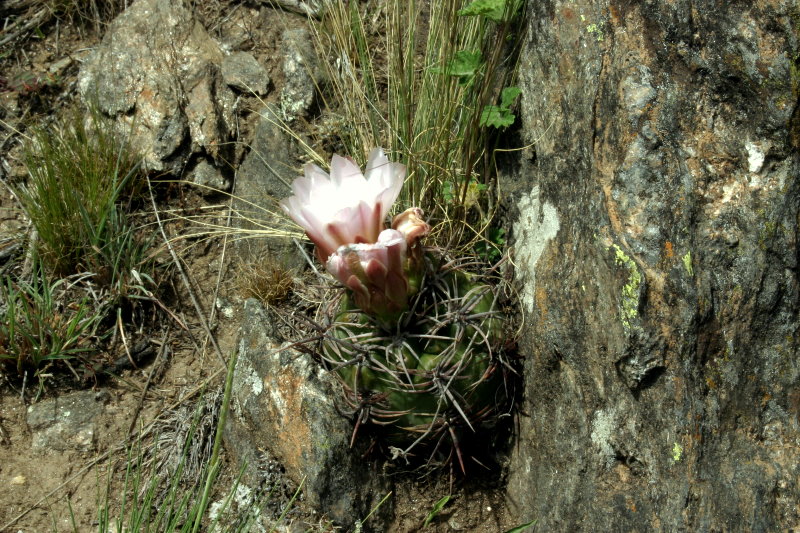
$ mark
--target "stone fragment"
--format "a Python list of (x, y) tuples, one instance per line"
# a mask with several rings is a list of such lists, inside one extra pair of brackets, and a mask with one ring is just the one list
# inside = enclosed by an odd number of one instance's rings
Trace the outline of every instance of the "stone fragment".
[(276, 5), (280, 8), (312, 17), (318, 18), (323, 13), (323, 0), (260, 0), (262, 4), (266, 4), (270, 7), (275, 7)]
[(227, 85), (241, 91), (249, 94), (253, 93), (260, 96), (267, 94), (270, 81), (268, 74), (261, 64), (255, 58), (252, 54), (245, 52), (235, 52), (223, 58), (221, 69), (223, 79)]
[(218, 192), (226, 192), (230, 190), (230, 181), (225, 178), (221, 171), (205, 160), (200, 160), (191, 172), (189, 176), (191, 182), (199, 186), (200, 192), (204, 194), (214, 194)]
[(27, 423), (33, 435), (32, 443), (33, 449), (62, 451), (75, 450), (86, 452), (94, 448), (95, 419), (104, 412), (104, 402), (107, 397), (107, 392), (78, 391), (34, 404), (28, 407), (27, 414)]
[(320, 71), (317, 64), (315, 53), (311, 44), (311, 36), (307, 29), (285, 30), (282, 37), (286, 53), (282, 67), (285, 80), (280, 97), (281, 110), (285, 119), (290, 121), (308, 114), (314, 102), (315, 96), (315, 79), (319, 81)]
[[(257, 300), (249, 299), (245, 303), (238, 347), (238, 358), (234, 383), (233, 409), (225, 433), (227, 445), (239, 459), (252, 466), (258, 463), (259, 450), (265, 449), (284, 466), (287, 475), (295, 484), (304, 483), (304, 494), (309, 504), (341, 525), (351, 527), (359, 520), (364, 518), (390, 490), (375, 464), (363, 458), (364, 450), (358, 444), (351, 450), (350, 443), (353, 427), (335, 402), (338, 384), (331, 374), (321, 368), (307, 355), (278, 344), (272, 339), (271, 326), (275, 321)], [(379, 509), (377, 520), (382, 520), (391, 509), (388, 501)], [(250, 473), (258, 483), (257, 473)]]
[(146, 167), (152, 170), (178, 172), (186, 162), (191, 152), (203, 151), (220, 164), (228, 155), (234, 97), (218, 73), (223, 57), (220, 48), (180, 0), (141, 0), (134, 3), (113, 21), (102, 42), (83, 65), (79, 73), (78, 86), (82, 98), (88, 102), (95, 101), (103, 112), (116, 118), (120, 131), (130, 135), (132, 147), (143, 155)]

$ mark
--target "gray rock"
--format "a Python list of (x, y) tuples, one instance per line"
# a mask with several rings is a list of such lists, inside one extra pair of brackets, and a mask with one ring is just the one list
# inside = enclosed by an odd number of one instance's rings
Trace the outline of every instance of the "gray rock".
[[(287, 235), (292, 232), (298, 237), (302, 236), (299, 229), (285, 216), (278, 205), (279, 200), (288, 197), (291, 193), (290, 183), (300, 174), (300, 170), (295, 168), (290, 152), (291, 140), (282, 127), (282, 122), (276, 110), (270, 106), (263, 110), (254, 132), (251, 149), (236, 174), (236, 190), (233, 206), (236, 212), (233, 222), (247, 238), (237, 240), (236, 249), (240, 259), (247, 261), (257, 261), (268, 255), (288, 268), (300, 267), (305, 261), (296, 246)], [(281, 232), (287, 232), (284, 236), (276, 235)]]
[(224, 58), (222, 62), (221, 70), (222, 76), (226, 84), (238, 90), (249, 94), (253, 93), (260, 96), (266, 95), (269, 89), (270, 79), (266, 71), (263, 67), (250, 53), (244, 52), (234, 52)]
[(32, 445), (33, 449), (64, 451), (73, 450), (88, 452), (94, 449), (95, 419), (104, 412), (104, 404), (108, 396), (108, 392), (78, 391), (34, 404), (27, 408), (27, 423), (32, 433)]
[(618, 3), (605, 0), (528, 2), (528, 30), (521, 58), (523, 141), (536, 147), (519, 160), (519, 171), (503, 185), (519, 216), (513, 234), (526, 323), (522, 354), (527, 355), (518, 439), (509, 469), (508, 498), (519, 522), (535, 519), (541, 531), (645, 531), (788, 530), (800, 525), (800, 394), (798, 244), (800, 152), (796, 65), (798, 41), (788, 2), (769, 1), (756, 4), (677, 2)]
[[(270, 325), (275, 321), (255, 299), (245, 301), (244, 314), (238, 345), (238, 358), (234, 383), (233, 409), (225, 433), (227, 447), (250, 466), (249, 476), (258, 484), (257, 474), (252, 467), (258, 463), (259, 450), (264, 449), (284, 466), (286, 473), (296, 485), (304, 480), (304, 494), (308, 503), (340, 524), (348, 526), (365, 517), (390, 490), (375, 464), (363, 459), (364, 449), (349, 447), (353, 426), (341, 413), (335, 402), (338, 385), (331, 374), (319, 367), (310, 357), (274, 342)], [(376, 520), (383, 520), (390, 511), (388, 506)]]
[(221, 191), (226, 192), (230, 190), (231, 183), (223, 176), (221, 171), (206, 161), (201, 159), (189, 174), (189, 178), (191, 182), (199, 186), (200, 192), (204, 194), (214, 194)]
[(280, 96), (281, 109), (285, 120), (293, 120), (297, 118), (306, 116), (314, 103), (315, 95), (315, 79), (319, 80), (320, 74), (310, 34), (307, 29), (285, 30), (282, 36), (286, 53), (282, 67), (285, 80)]
[(79, 73), (78, 88), (84, 101), (95, 100), (103, 112), (117, 118), (120, 131), (131, 134), (131, 145), (143, 154), (146, 166), (153, 170), (177, 171), (182, 167), (191, 152), (203, 151), (220, 164), (226, 158), (231, 134), (233, 95), (219, 75), (222, 52), (203, 27), (182, 4), (181, 0), (140, 0), (127, 9), (113, 21), (102, 42), (83, 65)]
[(321, 16), (323, 12), (323, 0), (260, 0), (262, 4), (266, 4), (270, 7), (274, 7), (276, 5), (283, 9), (308, 16), (317, 18)]

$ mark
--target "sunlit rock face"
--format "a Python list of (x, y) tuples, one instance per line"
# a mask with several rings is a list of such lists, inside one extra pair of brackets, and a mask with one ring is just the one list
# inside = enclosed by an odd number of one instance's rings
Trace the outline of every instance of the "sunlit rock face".
[(507, 493), (520, 522), (536, 519), (541, 530), (781, 530), (799, 524), (800, 408), (798, 346), (798, 179), (800, 175), (796, 14), (787, 2), (639, 2), (543, 0), (529, 3), (527, 36), (521, 58), (523, 145), (530, 144), (504, 186), (513, 211), (516, 265), (526, 323), (524, 344), (526, 385)]
[(157, 171), (180, 171), (192, 153), (203, 152), (219, 164), (232, 157), (228, 152), (232, 135), (234, 96), (219, 73), (223, 55), (219, 46), (179, 0), (142, 0), (134, 3), (112, 22), (100, 46), (96, 48), (80, 71), (78, 85), (82, 98), (88, 103), (96, 103), (104, 113), (117, 119), (121, 132), (131, 135), (132, 146), (143, 155), (146, 168)]
[[(377, 462), (365, 459), (367, 443), (360, 441), (351, 447), (352, 425), (335, 403), (337, 384), (333, 375), (320, 367), (309, 355), (297, 352), (276, 342), (273, 326), (279, 319), (252, 298), (244, 303), (242, 326), (239, 333), (237, 366), (233, 386), (233, 407), (225, 433), (226, 448), (238, 464), (246, 465), (245, 481), (254, 484), (263, 482), (263, 473), (258, 470), (259, 461), (265, 453), (279, 462), (296, 486), (303, 485), (303, 494), (309, 504), (337, 523), (352, 524), (368, 515), (390, 490), (389, 481), (381, 475)], [(393, 511), (390, 505), (380, 510), (364, 528), (369, 532), (374, 525), (383, 524)]]

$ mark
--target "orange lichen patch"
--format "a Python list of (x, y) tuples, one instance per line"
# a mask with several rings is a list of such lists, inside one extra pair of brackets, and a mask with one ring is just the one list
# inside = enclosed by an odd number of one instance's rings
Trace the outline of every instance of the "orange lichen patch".
[(626, 484), (630, 482), (631, 477), (630, 468), (625, 465), (626, 464), (621, 463), (617, 463), (614, 468), (615, 471), (618, 477), (620, 482)]
[(769, 393), (764, 393), (761, 400), (761, 406), (762, 408), (766, 407), (767, 403), (772, 399), (772, 395)]
[(547, 307), (547, 294), (544, 288), (538, 285), (535, 290), (535, 299), (537, 307), (541, 318), (545, 318), (548, 312)]
[(793, 414), (796, 418), (800, 419), (800, 390), (794, 390), (788, 394), (788, 411)]
[(632, 512), (636, 512), (637, 510), (636, 504), (634, 500), (629, 496), (626, 498), (626, 502), (628, 509)]
[(623, 18), (616, 7), (610, 4), (609, 9), (609, 13), (611, 20), (614, 25), (618, 25), (623, 22)]
[(568, 7), (565, 7), (561, 12), (563, 18), (567, 20), (570, 20), (575, 18), (575, 11)]
[(269, 407), (271, 417), (281, 422), (277, 426), (284, 428), (277, 437), (278, 444), (281, 449), (279, 455), (283, 458), (287, 472), (300, 472), (303, 464), (303, 457), (311, 443), (311, 437), (309, 425), (304, 422), (306, 418), (302, 411), (303, 405), (302, 388), (305, 381), (301, 376), (297, 376), (290, 367), (286, 367), (282, 373), (265, 383), (265, 390), (274, 390), (275, 394), (270, 394), (272, 400)]
[(666, 241), (664, 245), (664, 259), (667, 260), (674, 258), (674, 254), (673, 247), (672, 243), (670, 241)]

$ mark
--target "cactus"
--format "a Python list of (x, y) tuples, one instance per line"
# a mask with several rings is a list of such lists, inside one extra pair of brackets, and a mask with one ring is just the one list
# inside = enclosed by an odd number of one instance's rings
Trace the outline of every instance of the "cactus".
[(498, 286), (475, 274), (468, 273), (453, 262), (437, 266), (433, 255), (425, 254), (426, 272), (420, 289), (411, 300), (408, 310), (389, 326), (354, 306), (352, 299), (346, 293), (334, 306), (333, 317), (323, 342), (323, 359), (341, 378), (346, 400), (357, 414), (354, 435), (365, 421), (379, 426), (389, 445), (398, 453), (406, 455), (418, 446), (431, 448), (435, 452), (448, 437), (461, 468), (465, 469), (458, 438), (462, 432), (476, 432), (479, 427), (497, 417), (507, 406), (508, 400), (503, 376), (510, 367), (504, 360), (502, 336), (504, 319), (498, 308)]
[(306, 165), (305, 175), (292, 182), (294, 195), (280, 203), (287, 214), (306, 231), (327, 271), (346, 288), (329, 309), (328, 327), (322, 336), (322, 360), (341, 377), (346, 399), (357, 415), (353, 438), (365, 421), (382, 427), (390, 447), (405, 457), (418, 447), (432, 446), (431, 458), (440, 450), (448, 436), (463, 472), (465, 468), (458, 435), (494, 420), (508, 404), (509, 397), (503, 377), (511, 367), (504, 359), (501, 351), (504, 317), (498, 308), (499, 286), (483, 276), (466, 271), (470, 260), (442, 263), (443, 254), (422, 248), (421, 239), (431, 231), (421, 209), (412, 206), (394, 217), (390, 228), (384, 228), (384, 218), (402, 187), (406, 167), (389, 161), (381, 148), (371, 151), (364, 175), (351, 159), (333, 156), (330, 175), (314, 165)]

